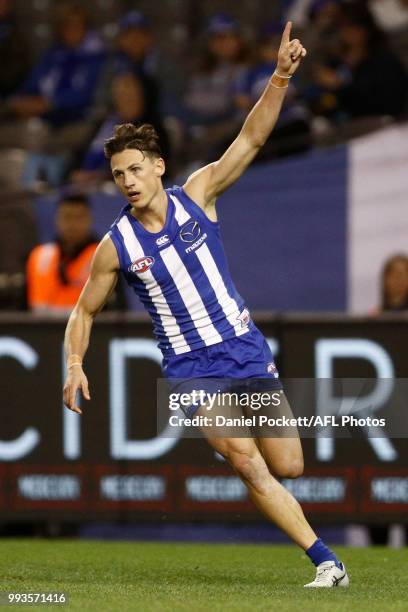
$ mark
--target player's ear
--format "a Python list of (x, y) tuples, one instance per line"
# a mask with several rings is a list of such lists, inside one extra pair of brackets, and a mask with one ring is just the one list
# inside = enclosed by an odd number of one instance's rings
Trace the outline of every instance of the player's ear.
[(155, 161), (155, 172), (156, 176), (160, 177), (164, 175), (165, 171), (165, 163), (163, 159), (164, 158), (156, 158)]

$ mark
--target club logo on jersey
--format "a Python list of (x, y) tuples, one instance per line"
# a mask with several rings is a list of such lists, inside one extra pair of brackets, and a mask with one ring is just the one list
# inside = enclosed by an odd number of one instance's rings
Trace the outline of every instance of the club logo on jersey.
[(249, 310), (245, 308), (239, 315), (237, 318), (241, 323), (241, 327), (243, 328), (243, 327), (247, 326), (250, 320), (250, 315)]
[(160, 247), (168, 243), (170, 239), (169, 239), (168, 235), (164, 235), (160, 237), (156, 240), (156, 245)]
[(272, 375), (276, 378), (280, 377), (275, 364), (273, 363), (275, 362), (269, 362), (267, 365), (267, 372), (270, 374), (274, 374)]
[(192, 220), (184, 225), (184, 226), (180, 231), (180, 237), (183, 242), (191, 243), (197, 240), (201, 233), (201, 229), (197, 221)]
[(145, 256), (145, 257), (140, 258), (133, 262), (129, 267), (129, 271), (137, 274), (145, 272), (154, 264), (155, 260), (153, 257), (149, 256)]

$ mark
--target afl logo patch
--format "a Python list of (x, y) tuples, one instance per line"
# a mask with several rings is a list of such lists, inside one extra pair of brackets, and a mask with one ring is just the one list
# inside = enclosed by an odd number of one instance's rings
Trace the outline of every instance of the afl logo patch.
[(183, 242), (191, 243), (195, 241), (199, 237), (201, 233), (201, 229), (197, 221), (190, 221), (184, 225), (184, 226), (180, 231), (180, 237)]
[(135, 273), (141, 273), (145, 272), (154, 264), (155, 260), (152, 256), (146, 256), (138, 259), (129, 266), (129, 271)]

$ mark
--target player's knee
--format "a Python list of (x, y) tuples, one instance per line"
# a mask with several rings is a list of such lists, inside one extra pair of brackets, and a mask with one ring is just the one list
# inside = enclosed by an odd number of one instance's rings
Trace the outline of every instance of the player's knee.
[(304, 469), (304, 463), (302, 457), (291, 458), (280, 462), (274, 467), (274, 472), (276, 476), (283, 478), (290, 478), (292, 479), (300, 477), (303, 473)]

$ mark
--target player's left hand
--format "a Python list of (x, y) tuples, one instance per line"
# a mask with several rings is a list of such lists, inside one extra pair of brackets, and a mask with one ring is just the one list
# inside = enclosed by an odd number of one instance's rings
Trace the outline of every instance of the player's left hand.
[(302, 58), (306, 56), (306, 50), (302, 45), (299, 39), (290, 40), (290, 35), (292, 26), (292, 22), (287, 22), (283, 32), (280, 46), (278, 54), (277, 73), (283, 76), (291, 76), (296, 71), (300, 64)]

